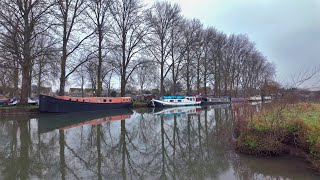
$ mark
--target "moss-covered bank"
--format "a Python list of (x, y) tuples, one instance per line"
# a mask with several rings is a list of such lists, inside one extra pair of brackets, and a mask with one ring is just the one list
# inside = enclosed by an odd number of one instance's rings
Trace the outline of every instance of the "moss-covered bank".
[(305, 157), (311, 163), (313, 168), (319, 172), (320, 172), (320, 105), (318, 104), (303, 103), (293, 104), (285, 104), (274, 104), (258, 112), (253, 114), (249, 112), (242, 113), (243, 115), (236, 116), (235, 128), (236, 136), (236, 147), (238, 151), (243, 153), (260, 156), (274, 156), (289, 153), (295, 156)]

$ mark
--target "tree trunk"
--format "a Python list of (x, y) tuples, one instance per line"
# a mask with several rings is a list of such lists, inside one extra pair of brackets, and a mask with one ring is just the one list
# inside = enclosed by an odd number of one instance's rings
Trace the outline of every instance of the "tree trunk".
[[(60, 83), (59, 96), (64, 96), (65, 94), (65, 84), (66, 80), (65, 76), (66, 72), (65, 73), (66, 60), (66, 56), (63, 55), (61, 59), (61, 70), (60, 79)], [(65, 54), (64, 52), (63, 54)]]
[(61, 62), (61, 68), (60, 66), (61, 71), (60, 78), (60, 85), (59, 94), (60, 96), (64, 96), (65, 94), (66, 73), (65, 67), (66, 69), (67, 53), (67, 45), (68, 41), (67, 34), (68, 33), (67, 30), (68, 17), (68, 12), (66, 12), (63, 18), (64, 18), (63, 25), (63, 41)]
[(164, 41), (162, 37), (161, 38), (160, 42), (161, 44), (161, 60), (160, 67), (161, 65), (160, 69), (161, 73), (160, 71), (160, 96), (163, 96), (164, 94), (164, 60), (165, 62), (164, 57)]
[(126, 51), (125, 53), (126, 47), (126, 35), (123, 31), (122, 38), (122, 64), (121, 81), (121, 91), (120, 96), (123, 97), (125, 96), (126, 86)]
[(205, 59), (204, 66), (204, 96), (207, 96), (207, 59)]
[(39, 96), (41, 92), (41, 85), (42, 71), (42, 64), (43, 63), (39, 62), (39, 70), (38, 74), (39, 72), (38, 76), (37, 89), (37, 96)]
[(200, 56), (197, 63), (197, 94), (200, 94)]
[(25, 63), (25, 64), (22, 69), (22, 82), (21, 93), (21, 97), (19, 105), (28, 105), (28, 98), (30, 93), (31, 87), (31, 83), (30, 85), (31, 79), (30, 71), (31, 65), (29, 63)]
[(16, 59), (15, 61), (14, 76), (14, 83), (13, 81), (14, 85), (14, 90), (13, 95), (16, 96), (19, 94), (18, 83), (19, 85), (19, 65)]
[(98, 64), (97, 81), (97, 96), (100, 97), (101, 97), (102, 93), (102, 82), (101, 77), (102, 61), (102, 42), (103, 38), (101, 25), (99, 23), (98, 25), (99, 37), (98, 54)]
[(163, 73), (164, 69), (164, 62), (161, 62), (161, 66), (160, 64), (161, 68), (160, 72), (161, 70), (160, 75), (161, 73), (160, 78), (161, 76), (160, 81), (160, 96), (163, 96), (164, 94), (164, 71)]
[(32, 29), (30, 26), (28, 17), (26, 15), (24, 18), (24, 25), (25, 25), (23, 34), (24, 38), (23, 49), (23, 54), (22, 73), (22, 82), (21, 93), (21, 97), (19, 105), (28, 105), (28, 99), (31, 89), (31, 73), (32, 67), (31, 60), (32, 62), (31, 55), (31, 45), (30, 45)]
[(190, 79), (189, 69), (190, 57), (189, 58), (190, 54), (189, 56), (190, 53), (188, 49), (187, 56), (187, 67), (186, 72), (187, 70), (186, 74), (187, 82), (187, 95), (191, 95)]

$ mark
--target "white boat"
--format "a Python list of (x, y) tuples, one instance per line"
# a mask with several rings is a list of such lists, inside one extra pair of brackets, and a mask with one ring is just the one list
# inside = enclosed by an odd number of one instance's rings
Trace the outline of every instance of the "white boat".
[(169, 116), (178, 116), (192, 114), (197, 114), (201, 112), (201, 106), (182, 106), (180, 107), (174, 107), (163, 109), (162, 109), (159, 111), (155, 112), (156, 109), (154, 109), (154, 114), (153, 112), (154, 115)]
[(151, 106), (155, 107), (164, 106), (185, 106), (196, 105), (200, 105), (201, 103), (201, 99), (200, 97), (192, 96), (164, 96), (159, 99), (160, 100), (152, 99), (151, 102)]
[(270, 96), (264, 96), (261, 98), (265, 101), (272, 100), (272, 97)]
[[(20, 99), (16, 97), (14, 97), (14, 99), (13, 97), (8, 105), (11, 106), (16, 106), (20, 101)], [(39, 103), (39, 101), (35, 99), (28, 97), (28, 101), (27, 101), (29, 105), (38, 105)]]
[(262, 97), (258, 95), (250, 97), (247, 99), (250, 101), (262, 101)]

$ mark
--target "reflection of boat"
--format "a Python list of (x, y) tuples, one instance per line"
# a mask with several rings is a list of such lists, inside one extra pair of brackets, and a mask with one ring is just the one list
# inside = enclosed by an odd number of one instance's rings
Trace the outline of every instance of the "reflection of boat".
[(249, 104), (254, 106), (257, 105), (261, 105), (262, 103), (262, 101), (250, 101)]
[(40, 95), (40, 103), (39, 108), (40, 112), (72, 112), (95, 111), (102, 111), (112, 109), (127, 108), (131, 106), (132, 102), (130, 97), (117, 97), (113, 98), (109, 97), (83, 97), (85, 98), (77, 97), (59, 96), (55, 97)]
[(201, 103), (201, 98), (194, 96), (163, 96), (158, 100), (152, 99), (151, 102), (151, 106), (157, 107), (162, 106), (185, 106), (196, 105), (200, 105)]
[(205, 108), (210, 109), (226, 109), (230, 108), (231, 104), (217, 104), (213, 105), (210, 105), (204, 106)]
[(242, 103), (247, 102), (247, 99), (245, 98), (231, 98), (231, 102), (234, 103)]
[(227, 97), (204, 97), (203, 96), (202, 101), (201, 103), (205, 105), (208, 104), (221, 104), (230, 103), (231, 98)]
[(247, 99), (250, 101), (262, 101), (262, 97), (258, 95), (250, 97)]
[(169, 116), (177, 116), (189, 114), (196, 114), (200, 112), (201, 112), (201, 106), (183, 106), (179, 107), (175, 107), (162, 109), (157, 109), (159, 108), (154, 109), (154, 115)]
[(38, 128), (40, 133), (48, 132), (57, 129), (66, 129), (87, 124), (98, 124), (112, 121), (117, 120), (122, 120), (130, 118), (133, 113), (130, 109), (118, 109), (110, 111), (92, 112), (82, 112), (63, 114), (41, 114), (38, 121)]

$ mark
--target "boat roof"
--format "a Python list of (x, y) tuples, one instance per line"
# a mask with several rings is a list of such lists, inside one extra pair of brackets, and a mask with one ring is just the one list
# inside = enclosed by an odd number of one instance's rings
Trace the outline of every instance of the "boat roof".
[(186, 97), (184, 96), (163, 96), (162, 99), (183, 99)]

